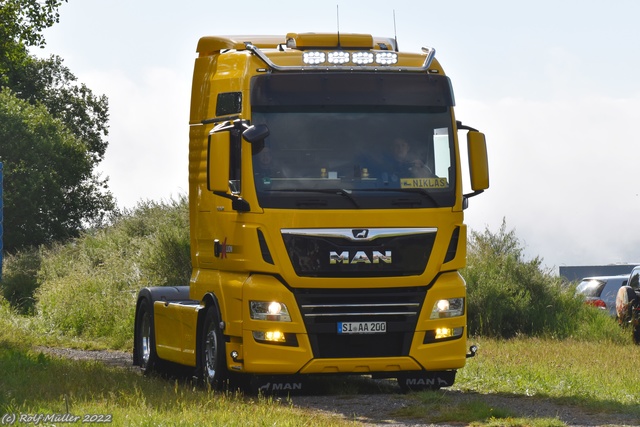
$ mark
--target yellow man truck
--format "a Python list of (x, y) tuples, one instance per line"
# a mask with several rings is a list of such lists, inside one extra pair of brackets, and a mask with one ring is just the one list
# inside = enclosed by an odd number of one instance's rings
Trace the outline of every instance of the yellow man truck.
[[(232, 377), (250, 378), (265, 391), (297, 390), (311, 374), (359, 374), (398, 379), (401, 387), (411, 389), (447, 387), (454, 383), (455, 373), (475, 351), (467, 346), (466, 284), (458, 272), (465, 265), (467, 232), (462, 218), (469, 198), (489, 188), (485, 135), (455, 120), (452, 86), (430, 47), (419, 53), (399, 52), (394, 38), (379, 38), (364, 34), (291, 33), (284, 36), (218, 36), (199, 39), (191, 94), (189, 160), (190, 246), (193, 272), (188, 286), (144, 288), (139, 292), (135, 318), (134, 362), (145, 371), (182, 365), (193, 369), (207, 382), (217, 387)], [(458, 131), (466, 131), (471, 194), (464, 194)]]

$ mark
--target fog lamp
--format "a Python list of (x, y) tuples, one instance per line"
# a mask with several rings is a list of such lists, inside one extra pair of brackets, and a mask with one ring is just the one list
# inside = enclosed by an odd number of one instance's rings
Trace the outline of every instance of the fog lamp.
[(252, 332), (254, 339), (258, 341), (277, 342), (285, 342), (286, 340), (285, 334), (283, 332), (276, 330), (270, 331), (254, 331)]
[(435, 331), (435, 337), (436, 339), (440, 339), (456, 337), (461, 336), (463, 332), (463, 328), (462, 327), (450, 328), (442, 327), (444, 328), (437, 328)]

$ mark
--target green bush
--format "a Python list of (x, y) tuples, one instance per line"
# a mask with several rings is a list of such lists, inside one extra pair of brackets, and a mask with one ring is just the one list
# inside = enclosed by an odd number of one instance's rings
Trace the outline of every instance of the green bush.
[(0, 282), (0, 287), (2, 295), (19, 313), (26, 314), (32, 314), (34, 310), (35, 304), (34, 294), (39, 285), (37, 276), (41, 263), (41, 255), (38, 249), (30, 249), (21, 251), (13, 255), (7, 254), (4, 260), (2, 282)]
[(132, 340), (136, 294), (143, 286), (188, 285), (191, 271), (187, 201), (183, 198), (169, 203), (143, 202), (136, 209), (120, 213), (111, 227), (88, 232), (71, 243), (55, 245), (44, 250), (39, 276), (41, 284), (36, 294), (37, 310), (44, 332), (61, 332), (67, 335), (99, 339), (114, 347), (130, 347)]
[(466, 268), (461, 272), (467, 283), (468, 299), (468, 325), (470, 334), (496, 338), (511, 338), (517, 335), (536, 336), (546, 336), (558, 338), (574, 337), (587, 339), (593, 336), (606, 336), (610, 339), (625, 339), (615, 329), (615, 322), (605, 316), (599, 316), (593, 308), (585, 305), (582, 299), (575, 294), (575, 285), (565, 285), (559, 277), (553, 275), (542, 267), (542, 259), (538, 257), (526, 261), (524, 257), (524, 250), (513, 229), (507, 232), (505, 220), (496, 234), (486, 229), (483, 233), (474, 231), (470, 233)]

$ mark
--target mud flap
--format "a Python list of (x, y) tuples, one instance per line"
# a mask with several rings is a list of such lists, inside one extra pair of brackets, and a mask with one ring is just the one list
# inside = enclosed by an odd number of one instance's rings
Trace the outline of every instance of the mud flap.
[(437, 390), (443, 387), (448, 387), (454, 384), (456, 372), (455, 370), (449, 371), (424, 371), (408, 372), (398, 375), (398, 384), (403, 391), (412, 391)]

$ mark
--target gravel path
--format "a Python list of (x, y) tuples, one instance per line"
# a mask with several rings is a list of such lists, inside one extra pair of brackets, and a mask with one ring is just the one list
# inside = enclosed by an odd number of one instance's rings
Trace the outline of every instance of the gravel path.
[[(419, 404), (414, 400), (392, 389), (388, 392), (380, 393), (380, 387), (371, 379), (371, 394), (292, 396), (291, 401), (294, 406), (309, 409), (339, 418), (358, 421), (365, 427), (402, 427), (435, 426), (416, 419), (401, 418), (395, 415), (399, 409)], [(495, 409), (507, 410), (519, 417), (558, 418), (571, 427), (620, 427), (640, 427), (640, 421), (629, 416), (620, 414), (607, 414), (591, 411), (587, 408), (559, 404), (550, 399), (543, 399), (530, 397), (471, 393), (452, 390), (443, 390), (443, 397), (453, 405), (465, 403), (481, 402)], [(138, 368), (132, 366), (132, 357), (131, 353), (112, 351), (96, 351), (40, 347), (35, 349), (54, 356), (78, 360), (90, 360), (99, 361), (109, 366), (133, 370)], [(465, 423), (454, 423), (452, 424), (436, 424), (437, 427), (463, 427)], [(389, 390), (388, 384), (384, 389)]]

